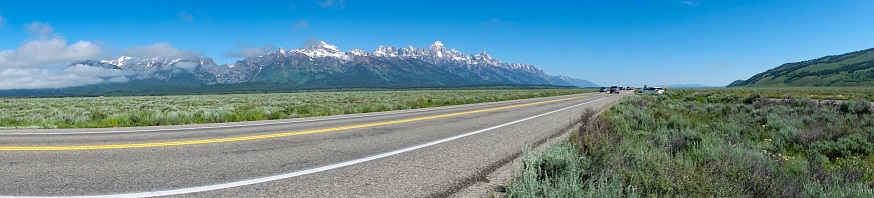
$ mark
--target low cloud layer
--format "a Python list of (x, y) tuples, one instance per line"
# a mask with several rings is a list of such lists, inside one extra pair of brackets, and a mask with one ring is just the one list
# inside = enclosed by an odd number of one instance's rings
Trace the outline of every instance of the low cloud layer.
[(26, 30), (32, 34), (39, 35), (48, 35), (52, 33), (53, 33), (54, 29), (51, 27), (49, 23), (45, 23), (37, 21), (26, 25)]
[(304, 20), (300, 20), (299, 22), (294, 25), (293, 25), (292, 29), (308, 29), (310, 26), (308, 22)]
[[(139, 72), (80, 65), (64, 67), (72, 61), (93, 60), (99, 59), (107, 51), (91, 41), (78, 41), (69, 45), (65, 38), (55, 33), (49, 23), (34, 22), (24, 26), (24, 30), (31, 33), (31, 37), (36, 39), (25, 42), (17, 49), (0, 50), (0, 90), (23, 89), (61, 88), (111, 82), (129, 82), (129, 77), (139, 75)], [(152, 45), (135, 47), (120, 51), (122, 55), (141, 57), (193, 58), (203, 55), (203, 51), (189, 51), (176, 49), (167, 43), (158, 43)], [(175, 68), (186, 69), (193, 69), (197, 65), (193, 63), (181, 63), (175, 65)]]
[(509, 25), (513, 24), (513, 22), (505, 21), (503, 21), (497, 18), (491, 18), (482, 22), (481, 22), (485, 28), (490, 30), (497, 26), (502, 25)]
[(101, 55), (101, 48), (93, 43), (88, 41), (79, 41), (67, 46), (66, 38), (60, 37), (54, 37), (50, 39), (46, 38), (41, 38), (37, 40), (30, 41), (22, 45), (17, 50), (4, 50), (0, 51), (0, 69), (5, 68), (44, 68), (60, 66), (65, 63), (71, 61), (95, 59)]
[(684, 1), (681, 3), (687, 5), (691, 6), (695, 6), (699, 5), (698, 3), (690, 1)]
[[(24, 30), (30, 33), (31, 40), (25, 42), (16, 49), (0, 50), (0, 90), (23, 89), (62, 88), (110, 82), (127, 82), (134, 76), (139, 76), (140, 72), (105, 68), (86, 65), (77, 65), (67, 66), (71, 61), (97, 60), (110, 52), (91, 41), (79, 41), (69, 44), (64, 37), (56, 33), (49, 23), (39, 22), (34, 22), (24, 26)], [(121, 55), (144, 58), (161, 57), (174, 59), (179, 58), (199, 58), (205, 54), (201, 51), (182, 50), (175, 48), (169, 43), (157, 43), (152, 45), (134, 47), (116, 52)], [(188, 62), (181, 62), (173, 65), (172, 69), (191, 70), (196, 68), (200, 64)], [(273, 46), (267, 46), (263, 48), (273, 48)], [(0, 18), (1, 25), (4, 18)]]
[(314, 37), (310, 37), (310, 38), (300, 43), (301, 46), (311, 46), (319, 44), (319, 42), (321, 41)]
[(173, 65), (174, 68), (178, 68), (190, 71), (196, 68), (199, 64), (190, 62), (180, 62)]
[(136, 74), (132, 72), (80, 65), (72, 66), (62, 69), (58, 69), (71, 61), (88, 60), (99, 58), (103, 51), (99, 46), (89, 41), (78, 41), (69, 45), (64, 37), (57, 35), (49, 39), (48, 35), (52, 35), (54, 30), (49, 23), (33, 22), (23, 28), (37, 38), (24, 43), (18, 49), (0, 50), (0, 90), (18, 89), (60, 88), (108, 82), (125, 82), (129, 80), (126, 76)]
[(188, 14), (184, 11), (183, 11), (179, 13), (178, 12), (177, 16), (180, 21), (186, 22), (190, 22), (194, 21), (194, 19), (193, 15), (189, 14)]
[(17, 49), (11, 50), (0, 50), (0, 69), (11, 68), (43, 68), (56, 67), (70, 61), (94, 59), (100, 56), (102, 52), (101, 48), (92, 42), (86, 41), (79, 41), (69, 45), (64, 37), (60, 36), (49, 37), (54, 31), (50, 24), (36, 21), (25, 26), (25, 30), (31, 33), (37, 39), (26, 42)]
[(317, 1), (317, 5), (318, 3), (321, 7), (325, 8), (337, 6), (341, 9), (345, 9), (345, 7), (344, 0), (325, 0), (323, 1)]
[(87, 85), (108, 82), (126, 82), (130, 80), (127, 76), (138, 74), (136, 72), (102, 68), (83, 65), (76, 65), (60, 70), (24, 68), (14, 68), (0, 69), (0, 90), (17, 89), (63, 88), (67, 87)]
[(142, 58), (163, 57), (174, 59), (179, 58), (193, 58), (202, 56), (204, 54), (201, 50), (195, 51), (182, 50), (174, 48), (171, 44), (167, 43), (157, 43), (152, 45), (146, 46), (139, 46), (126, 49), (121, 51), (122, 55)]
[(254, 57), (266, 54), (267, 53), (276, 49), (276, 47), (272, 45), (266, 45), (263, 47), (255, 47), (250, 44), (243, 45), (239, 44), (237, 45), (239, 46), (243, 46), (248, 47), (248, 48), (237, 51), (227, 52), (225, 53), (225, 57), (232, 58), (245, 58)]
[(722, 67), (730, 67), (730, 64), (726, 63), (728, 62), (723, 61), (721, 62), (716, 62), (708, 64), (709, 66)]

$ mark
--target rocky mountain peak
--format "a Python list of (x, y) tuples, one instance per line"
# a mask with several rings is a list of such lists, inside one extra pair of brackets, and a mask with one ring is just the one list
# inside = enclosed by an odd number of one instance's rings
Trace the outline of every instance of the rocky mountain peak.
[(345, 54), (347, 53), (342, 52), (335, 46), (327, 43), (322, 41), (317, 44), (305, 47), (300, 49), (292, 50), (293, 52), (298, 53), (304, 54), (312, 58), (329, 57), (338, 58), (342, 60), (348, 60), (352, 58)]
[(300, 51), (309, 50), (307, 51), (319, 50), (323, 50), (327, 52), (340, 52), (340, 50), (335, 46), (327, 43), (323, 41), (320, 41), (319, 43), (301, 48), (302, 50)]
[[(438, 41), (426, 48), (416, 48), (409, 46), (402, 48), (380, 45), (372, 53), (359, 49), (352, 49), (347, 52), (341, 52), (336, 46), (323, 42), (300, 48), (288, 50), (281, 48), (258, 57), (250, 57), (238, 61), (234, 64), (216, 65), (211, 58), (144, 58), (123, 56), (116, 59), (106, 59), (101, 61), (81, 62), (72, 65), (80, 64), (131, 71), (142, 71), (137, 79), (151, 79), (166, 80), (182, 74), (193, 74), (193, 78), (204, 84), (222, 84), (248, 82), (291, 83), (305, 84), (316, 74), (338, 79), (355, 78), (355, 76), (368, 76), (368, 80), (356, 79), (363, 83), (370, 83), (374, 79), (389, 79), (390, 83), (406, 85), (415, 81), (421, 84), (482, 83), (535, 84), (569, 85), (571, 80), (561, 77), (551, 77), (536, 66), (516, 63), (512, 64), (504, 63), (492, 57), (484, 51), (478, 54), (465, 54), (454, 49), (449, 50), (442, 42)], [(432, 76), (439, 76), (440, 81), (430, 82)], [(390, 79), (407, 79), (411, 82), (390, 80)]]
[(398, 56), (398, 49), (395, 47), (390, 46), (386, 46), (380, 45), (373, 53), (374, 56), (385, 57), (393, 57)]
[(482, 51), (480, 54), (476, 55), (473, 55), (479, 57), (477, 58), (489, 59), (493, 59), (486, 51)]
[(436, 41), (435, 43), (430, 46), (429, 47), (430, 50), (435, 51), (446, 51), (446, 49), (444, 45), (439, 41)]

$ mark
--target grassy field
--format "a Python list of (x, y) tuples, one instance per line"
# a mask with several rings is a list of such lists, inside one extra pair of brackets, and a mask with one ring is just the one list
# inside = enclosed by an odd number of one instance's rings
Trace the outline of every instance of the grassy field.
[(739, 87), (735, 88), (696, 89), (674, 89), (672, 90), (703, 92), (710, 92), (726, 94), (736, 94), (742, 97), (746, 97), (750, 95), (756, 94), (762, 97), (775, 98), (784, 98), (789, 97), (798, 98), (827, 99), (836, 99), (840, 100), (857, 99), (865, 99), (870, 101), (874, 101), (874, 87), (784, 87), (762, 88), (754, 88)]
[(464, 104), (572, 94), (595, 91), (579, 89), (529, 89), (525, 90), (441, 90), (330, 92), (246, 94), (159, 96), (101, 97), (47, 98), (26, 98), (0, 99), (0, 129), (23, 128), (88, 128), (167, 125), (231, 122), (306, 117), (373, 112)]
[[(564, 143), (548, 146), (542, 151), (528, 149), (523, 157), (522, 172), (507, 189), (507, 197), (840, 197), (874, 197), (874, 106), (866, 99), (849, 100), (839, 103), (816, 103), (808, 98), (791, 98), (787, 100), (762, 99), (758, 94), (743, 95), (732, 91), (712, 91), (708, 90), (672, 90), (663, 95), (637, 95), (626, 97), (596, 119), (586, 122)], [(594, 111), (586, 111), (581, 117), (585, 120), (594, 116)], [(788, 90), (792, 93), (811, 93), (804, 90)]]

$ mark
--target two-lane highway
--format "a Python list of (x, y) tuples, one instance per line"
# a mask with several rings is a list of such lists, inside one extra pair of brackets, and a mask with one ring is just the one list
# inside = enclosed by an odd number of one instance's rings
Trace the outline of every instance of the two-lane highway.
[(275, 197), (402, 197), (445, 196), (477, 181), (478, 176), (508, 162), (526, 145), (538, 142), (562, 132), (585, 108), (602, 109), (625, 95), (590, 93), (563, 96), (400, 111), (308, 118), (235, 123), (104, 129), (6, 130), (0, 132), (0, 196), (104, 196), (137, 197), (149, 196), (238, 197), (264, 196)]

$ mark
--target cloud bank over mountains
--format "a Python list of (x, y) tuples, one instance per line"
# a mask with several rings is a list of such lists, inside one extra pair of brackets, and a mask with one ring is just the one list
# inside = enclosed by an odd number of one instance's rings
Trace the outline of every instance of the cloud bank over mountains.
[(129, 48), (121, 51), (121, 54), (125, 56), (140, 57), (162, 57), (174, 59), (181, 58), (186, 58), (199, 57), (205, 55), (201, 50), (195, 51), (182, 50), (174, 48), (171, 44), (167, 43), (157, 43), (147, 46), (138, 46)]
[[(62, 36), (56, 33), (49, 23), (39, 22), (35, 22), (25, 25), (24, 29), (31, 34), (31, 38), (16, 49), (8, 49), (0, 50), (0, 90), (19, 89), (61, 88), (111, 82), (126, 82), (130, 80), (127, 76), (136, 75), (136, 72), (118, 70), (84, 65), (80, 65), (64, 68), (66, 64), (73, 61), (92, 60), (118, 53), (127, 56), (184, 58), (199, 57), (205, 54), (201, 51), (192, 51), (176, 49), (170, 43), (157, 43), (152, 45), (134, 47), (116, 52), (106, 49), (91, 41), (78, 41), (70, 43)], [(176, 66), (183, 69), (192, 69), (191, 65), (180, 64)], [(0, 17), (0, 26), (3, 22)]]
[(0, 90), (62, 88), (112, 82), (125, 82), (136, 80), (164, 83), (175, 86), (226, 84), (251, 82), (279, 85), (334, 86), (365, 85), (371, 86), (388, 85), (416, 86), (486, 84), (492, 83), (553, 85), (568, 86), (580, 84), (590, 87), (595, 85), (585, 80), (549, 75), (536, 66), (518, 63), (505, 63), (493, 58), (485, 52), (469, 55), (446, 47), (439, 41), (426, 48), (380, 46), (371, 53), (356, 48), (343, 53), (336, 47), (312, 37), (301, 43), (302, 48), (287, 50), (268, 44), (259, 46), (249, 43), (237, 42), (237, 50), (225, 52), (224, 56), (243, 58), (234, 64), (218, 65), (201, 50), (184, 50), (176, 48), (171, 43), (158, 43), (119, 50), (110, 50), (93, 41), (78, 41), (70, 43), (60, 34), (56, 33), (49, 23), (35, 22), (25, 26), (25, 31), (31, 34), (30, 39), (16, 49), (0, 50)]

